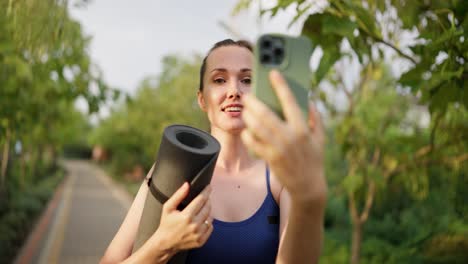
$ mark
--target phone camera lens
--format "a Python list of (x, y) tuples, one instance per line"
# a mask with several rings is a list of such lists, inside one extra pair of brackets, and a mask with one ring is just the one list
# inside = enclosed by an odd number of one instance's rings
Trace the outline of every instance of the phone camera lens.
[(274, 51), (275, 56), (280, 57), (282, 57), (284, 52), (282, 48), (275, 48)]
[(267, 64), (271, 63), (271, 59), (272, 59), (270, 55), (271, 54), (262, 54), (261, 58), (261, 62), (265, 64)]
[(265, 49), (270, 49), (272, 45), (271, 41), (268, 39), (264, 39), (264, 41), (262, 43), (262, 47)]

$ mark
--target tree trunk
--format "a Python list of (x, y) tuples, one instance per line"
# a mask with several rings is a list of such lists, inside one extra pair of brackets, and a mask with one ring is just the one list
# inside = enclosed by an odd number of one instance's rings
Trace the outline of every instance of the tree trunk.
[(356, 205), (355, 195), (351, 193), (349, 196), (349, 204), (353, 228), (352, 233), (351, 255), (350, 262), (351, 264), (355, 264), (359, 263), (360, 259), (360, 255), (362, 240), (363, 239), (362, 230), (364, 225), (367, 221), (369, 216), (370, 211), (372, 207), (376, 189), (374, 180), (368, 180), (368, 187), (365, 204), (363, 210), (359, 215)]
[(353, 221), (352, 241), (351, 250), (351, 259), (350, 264), (355, 264), (359, 263), (360, 258), (360, 254), (362, 239), (362, 225), (360, 221), (359, 220), (356, 222)]
[[(367, 190), (364, 207), (363, 206), (362, 212), (359, 213), (358, 208), (356, 205), (357, 201), (353, 192), (348, 193), (350, 214), (353, 227), (352, 234), (351, 254), (350, 263), (355, 264), (359, 263), (360, 259), (360, 255), (362, 240), (362, 230), (364, 225), (368, 219), (373, 203), (376, 191), (376, 185), (373, 179), (369, 178), (367, 180)], [(380, 149), (376, 149), (373, 154), (372, 163), (376, 167), (378, 163), (380, 158)], [(351, 167), (351, 175), (354, 174), (355, 167)]]
[(10, 130), (7, 128), (6, 132), (5, 143), (3, 147), (2, 159), (1, 164), (1, 173), (0, 188), (4, 188), (3, 187), (5, 184), (5, 179), (8, 165), (9, 155), (10, 135)]

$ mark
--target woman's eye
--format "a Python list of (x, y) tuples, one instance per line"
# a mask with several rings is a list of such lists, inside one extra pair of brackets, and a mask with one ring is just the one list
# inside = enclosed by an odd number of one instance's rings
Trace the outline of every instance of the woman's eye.
[(220, 84), (225, 83), (225, 80), (222, 78), (216, 78), (215, 80), (214, 78), (214, 83)]
[(251, 84), (251, 78), (245, 78), (241, 80), (242, 83), (247, 84)]

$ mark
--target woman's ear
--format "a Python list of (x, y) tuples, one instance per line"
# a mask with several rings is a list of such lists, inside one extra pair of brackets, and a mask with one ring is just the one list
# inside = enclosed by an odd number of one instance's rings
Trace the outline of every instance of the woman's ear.
[(204, 100), (203, 93), (200, 91), (197, 92), (197, 97), (198, 103), (200, 107), (202, 110), (202, 111), (206, 112), (206, 105)]

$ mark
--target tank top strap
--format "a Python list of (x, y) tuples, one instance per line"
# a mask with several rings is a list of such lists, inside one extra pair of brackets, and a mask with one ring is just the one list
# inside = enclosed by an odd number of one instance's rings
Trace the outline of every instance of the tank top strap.
[(266, 175), (267, 189), (268, 193), (273, 197), (273, 194), (271, 189), (270, 180), (270, 172), (268, 164), (266, 166)]

